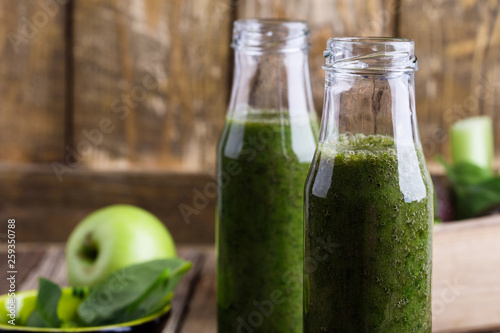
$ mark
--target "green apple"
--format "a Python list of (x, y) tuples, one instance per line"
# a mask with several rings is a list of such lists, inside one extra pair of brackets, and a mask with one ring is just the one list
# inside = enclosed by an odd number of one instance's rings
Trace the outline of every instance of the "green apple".
[(94, 286), (104, 280), (108, 275), (121, 268), (150, 260), (170, 258), (176, 256), (175, 245), (169, 232), (162, 222), (150, 213), (140, 208), (129, 205), (112, 205), (95, 211), (82, 220), (69, 237), (66, 248), (66, 261), (69, 284), (73, 286)]

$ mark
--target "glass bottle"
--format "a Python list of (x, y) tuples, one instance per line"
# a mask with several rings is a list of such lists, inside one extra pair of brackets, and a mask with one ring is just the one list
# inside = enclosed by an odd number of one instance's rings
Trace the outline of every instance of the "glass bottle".
[(274, 20), (241, 20), (234, 23), (233, 47), (235, 51), (235, 68), (232, 95), (224, 129), (219, 143), (217, 172), (218, 188), (217, 229), (217, 287), (218, 333), (245, 332), (266, 332), (273, 333), (302, 331), (303, 213), (303, 188), (317, 142), (319, 128), (313, 106), (308, 64), (309, 30), (305, 22)]
[(419, 137), (415, 112), (414, 73), (417, 69), (413, 40), (386, 38), (333, 38), (328, 41), (325, 53), (326, 63), (323, 68), (326, 72), (324, 107), (319, 144), (312, 162), (305, 189), (304, 326), (304, 333), (331, 332), (356, 333), (431, 332), (431, 273), (433, 206), (433, 190)]

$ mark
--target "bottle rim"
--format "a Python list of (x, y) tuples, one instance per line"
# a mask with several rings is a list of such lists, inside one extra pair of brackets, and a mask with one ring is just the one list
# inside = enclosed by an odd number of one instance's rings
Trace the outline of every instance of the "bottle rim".
[(328, 72), (335, 72), (384, 74), (394, 72), (413, 72), (418, 70), (418, 62), (414, 52), (414, 40), (406, 38), (382, 37), (342, 37), (338, 38), (330, 38), (327, 42), (327, 47), (323, 54), (326, 61), (322, 68)]
[(309, 26), (306, 21), (285, 19), (254, 19), (241, 19), (234, 22), (233, 29), (233, 37), (231, 46), (236, 50), (252, 53), (283, 52), (294, 52), (310, 48), (309, 40), (310, 34)]

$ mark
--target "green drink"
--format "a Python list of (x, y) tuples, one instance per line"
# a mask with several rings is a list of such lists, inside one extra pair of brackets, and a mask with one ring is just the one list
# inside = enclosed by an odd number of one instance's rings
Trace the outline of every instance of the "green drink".
[(217, 317), (219, 333), (301, 333), (303, 324), (303, 246), (304, 242), (303, 213), (304, 185), (317, 143), (318, 125), (312, 101), (308, 64), (309, 32), (307, 24), (301, 21), (272, 20), (242, 20), (234, 22), (233, 47), (235, 51), (235, 68), (232, 94), (224, 129), (219, 143), (217, 170), (218, 189), (216, 245), (217, 249)]
[(420, 142), (416, 120), (414, 93), (414, 72), (417, 68), (413, 41), (407, 39), (377, 38), (333, 38), (328, 41), (325, 53), (326, 63), (323, 67), (326, 71), (325, 100), (320, 139), (305, 187), (304, 324), (304, 333), (332, 332), (353, 333), (432, 333), (431, 288), (433, 206), (433, 190)]
[[(247, 120), (227, 119), (227, 127), (222, 137), (219, 155), (219, 174), (233, 174), (226, 184), (221, 178), (222, 189), (219, 200), (218, 251), (218, 314), (219, 332), (250, 332), (302, 332), (302, 273), (303, 251), (303, 188), (316, 145), (317, 125), (315, 117), (298, 119), (280, 119), (279, 115), (261, 113), (253, 115)], [(241, 137), (241, 146), (236, 152), (228, 141), (236, 136)]]
[[(320, 297), (307, 297), (305, 310), (306, 332), (322, 332), (322, 327), (327, 327), (330, 332), (368, 332), (372, 333), (431, 332), (431, 316), (429, 311), (431, 304), (430, 282), (432, 243), (432, 190), (425, 168), (415, 169), (415, 160), (400, 156), (412, 156), (412, 147), (395, 147), (393, 138), (378, 136), (341, 137), (336, 145), (320, 144), (317, 157), (312, 168), (306, 195), (306, 258), (311, 258), (317, 262), (316, 266), (308, 259), (306, 265), (308, 295), (324, 295)], [(401, 189), (401, 179), (398, 170), (408, 170), (410, 179), (425, 180), (406, 187), (408, 197), (421, 191), (425, 195), (408, 203)], [(317, 177), (322, 168), (329, 168), (332, 172), (328, 178)], [(420, 153), (417, 165), (424, 165), (423, 157)], [(313, 255), (317, 248), (322, 248), (320, 254)]]

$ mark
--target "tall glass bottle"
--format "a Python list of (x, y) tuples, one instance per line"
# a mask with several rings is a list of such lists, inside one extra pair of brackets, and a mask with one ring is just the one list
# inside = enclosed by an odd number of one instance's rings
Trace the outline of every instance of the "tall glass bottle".
[(304, 332), (389, 333), (431, 333), (431, 272), (433, 205), (433, 195), (431, 182), (424, 158), (417, 127), (414, 96), (414, 72), (417, 68), (413, 41), (406, 39), (368, 38), (333, 38), (327, 42), (325, 71), (326, 77), (324, 107), (320, 139), (306, 184), (305, 199)]
[(217, 216), (217, 287), (218, 333), (249, 332), (302, 332), (303, 202), (303, 188), (317, 142), (318, 126), (313, 106), (308, 66), (309, 30), (305, 22), (273, 20), (241, 20), (234, 23), (233, 47), (235, 51), (235, 68), (232, 95), (224, 129), (219, 143), (217, 177), (219, 185)]

